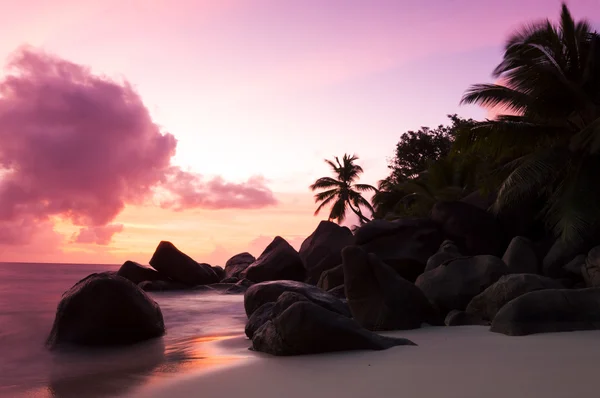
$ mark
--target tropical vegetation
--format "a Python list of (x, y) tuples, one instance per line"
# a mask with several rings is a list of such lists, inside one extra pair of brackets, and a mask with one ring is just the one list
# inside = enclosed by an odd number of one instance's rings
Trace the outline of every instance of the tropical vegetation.
[[(493, 72), (496, 84), (475, 84), (468, 89), (462, 99), (462, 104), (476, 104), (493, 109), (497, 116), (483, 121), (466, 120), (454, 115), (450, 116), (450, 125), (431, 129), (426, 127), (403, 134), (389, 163), (390, 174), (378, 183), (378, 188), (355, 183), (362, 170), (355, 162), (358, 157), (345, 155), (342, 162), (330, 163), (336, 174), (336, 179), (320, 178), (310, 189), (328, 189), (315, 197), (320, 204), (317, 213), (325, 206), (332, 204), (330, 219), (343, 222), (346, 205), (365, 223), (366, 217), (360, 210), (361, 206), (370, 210), (374, 218), (395, 218), (410, 215), (426, 215), (437, 200), (459, 199), (477, 190), (494, 190), (496, 200), (490, 210), (498, 214), (532, 200), (544, 204), (534, 210), (554, 236), (572, 242), (584, 240), (597, 231), (600, 223), (600, 185), (597, 178), (600, 173), (600, 36), (587, 21), (575, 21), (567, 6), (563, 5), (558, 24), (545, 20), (526, 25), (515, 31), (507, 40), (502, 60)], [(373, 190), (372, 207), (359, 193)]]

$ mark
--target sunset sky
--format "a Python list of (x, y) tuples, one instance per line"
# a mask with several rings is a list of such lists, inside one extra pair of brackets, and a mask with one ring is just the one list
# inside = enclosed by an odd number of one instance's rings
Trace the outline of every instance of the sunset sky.
[[(491, 81), (491, 71), (501, 58), (503, 41), (513, 29), (534, 19), (559, 16), (560, 0), (195, 0), (32, 0), (2, 1), (0, 60), (6, 66), (0, 84), (0, 261), (120, 263), (128, 259), (146, 263), (160, 240), (169, 240), (199, 261), (222, 265), (231, 255), (247, 250), (256, 256), (278, 234), (297, 247), (327, 213), (313, 217), (315, 206), (308, 185), (329, 172), (323, 159), (356, 152), (365, 171), (362, 182), (374, 185), (387, 175), (387, 163), (402, 132), (447, 122), (447, 113), (482, 119), (487, 111), (474, 107), (458, 106), (461, 95), (470, 84)], [(572, 0), (567, 2), (575, 18), (589, 18), (594, 26), (600, 26), (600, 0)]]

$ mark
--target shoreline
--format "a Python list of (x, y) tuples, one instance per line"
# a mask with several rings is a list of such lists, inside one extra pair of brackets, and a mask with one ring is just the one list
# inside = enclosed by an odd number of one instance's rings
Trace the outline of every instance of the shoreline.
[[(458, 326), (454, 327), (427, 327), (415, 330), (384, 333), (389, 336), (405, 337), (414, 341), (418, 346), (401, 346), (382, 351), (354, 351), (293, 357), (273, 357), (265, 354), (251, 353), (247, 359), (232, 365), (180, 376), (156, 385), (143, 386), (130, 396), (138, 398), (168, 398), (201, 395), (205, 397), (237, 396), (242, 390), (244, 397), (277, 397), (294, 398), (343, 396), (347, 398), (404, 396), (408, 398), (429, 398), (437, 396), (447, 398), (495, 398), (516, 397), (570, 398), (576, 396), (591, 396), (595, 386), (585, 380), (593, 380), (600, 349), (597, 342), (600, 337), (600, 331), (587, 331), (541, 334), (519, 337), (507, 336), (491, 332), (484, 326)], [(240, 351), (242, 340), (218, 342)]]

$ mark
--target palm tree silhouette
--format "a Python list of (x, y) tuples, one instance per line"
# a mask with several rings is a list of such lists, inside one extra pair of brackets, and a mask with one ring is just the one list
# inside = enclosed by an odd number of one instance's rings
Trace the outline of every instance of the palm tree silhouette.
[(377, 191), (375, 187), (365, 184), (356, 184), (354, 183), (363, 172), (362, 167), (354, 163), (359, 158), (355, 155), (344, 154), (341, 160), (335, 156), (335, 163), (325, 158), (325, 162), (330, 166), (333, 171), (335, 178), (327, 177), (322, 177), (318, 179), (310, 187), (311, 191), (324, 190), (315, 195), (315, 202), (320, 204), (314, 214), (316, 215), (327, 205), (332, 204), (328, 220), (336, 220), (339, 224), (345, 219), (347, 208), (349, 208), (358, 216), (361, 223), (369, 222), (369, 219), (362, 214), (361, 206), (366, 207), (369, 211), (373, 212), (372, 206), (361, 194), (361, 192), (373, 191)]
[(494, 208), (497, 212), (525, 200), (539, 197), (544, 198), (546, 205), (541, 215), (557, 237), (573, 242), (585, 239), (600, 225), (600, 185), (597, 180), (600, 170), (600, 35), (592, 31), (587, 21), (574, 22), (567, 6), (563, 4), (560, 21), (557, 25), (547, 20), (527, 25), (512, 34), (506, 45), (503, 59), (493, 72), (502, 84), (480, 84), (472, 86), (461, 99), (463, 103), (495, 107), (512, 114), (499, 115), (496, 119), (481, 122), (466, 134), (458, 134), (454, 144), (458, 149), (488, 154), (501, 164), (504, 175)]

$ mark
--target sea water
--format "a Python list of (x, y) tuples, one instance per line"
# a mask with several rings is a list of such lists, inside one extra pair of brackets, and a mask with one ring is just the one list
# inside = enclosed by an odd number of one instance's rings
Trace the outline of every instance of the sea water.
[(92, 349), (48, 350), (44, 344), (51, 329), (57, 305), (63, 293), (77, 282), (91, 273), (118, 270), (118, 265), (5, 263), (0, 263), (0, 396), (21, 397), (48, 397), (109, 396), (126, 394), (128, 390), (158, 377), (166, 377), (216, 362), (229, 360), (227, 356), (207, 349), (204, 342), (242, 334), (246, 318), (243, 307), (243, 295), (201, 294), (194, 292), (167, 292), (151, 293), (152, 298), (161, 306), (167, 332), (164, 337), (132, 346), (113, 349)]

